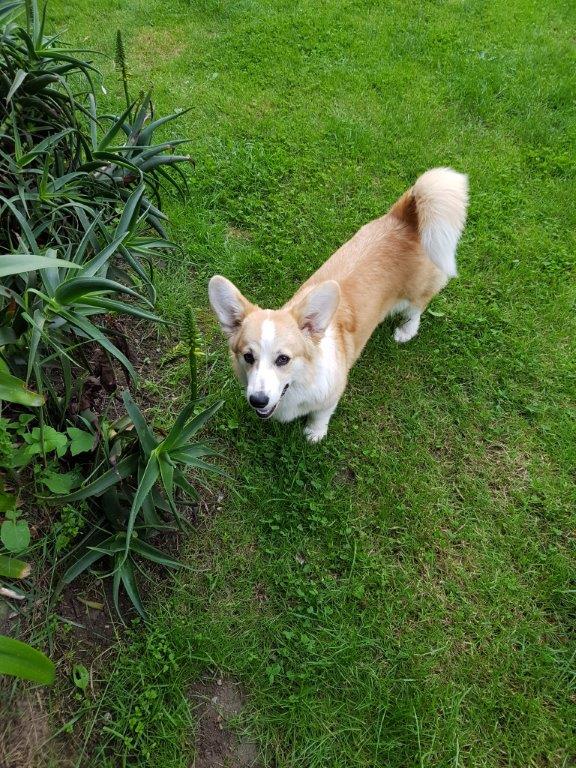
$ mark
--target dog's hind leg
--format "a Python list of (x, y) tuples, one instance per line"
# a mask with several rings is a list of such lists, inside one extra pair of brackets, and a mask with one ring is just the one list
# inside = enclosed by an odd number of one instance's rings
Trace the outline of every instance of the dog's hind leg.
[(417, 335), (419, 328), (422, 310), (410, 303), (407, 308), (403, 309), (402, 313), (404, 316), (404, 322), (395, 329), (394, 334), (394, 339), (399, 343), (404, 343), (412, 339)]

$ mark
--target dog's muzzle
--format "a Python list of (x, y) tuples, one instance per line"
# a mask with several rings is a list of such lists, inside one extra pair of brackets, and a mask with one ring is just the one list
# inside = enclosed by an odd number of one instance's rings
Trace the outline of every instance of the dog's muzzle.
[(289, 386), (288, 382), (284, 388), (277, 402), (270, 408), (266, 407), (260, 408), (253, 406), (259, 418), (264, 420), (270, 418), (276, 409), (287, 390)]

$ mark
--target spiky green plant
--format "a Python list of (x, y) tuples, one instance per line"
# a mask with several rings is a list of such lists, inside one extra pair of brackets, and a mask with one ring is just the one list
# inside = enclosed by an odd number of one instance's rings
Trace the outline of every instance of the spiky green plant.
[[(191, 470), (224, 474), (218, 467), (205, 461), (207, 457), (216, 455), (211, 446), (193, 439), (222, 405), (220, 401), (194, 415), (196, 405), (193, 401), (184, 407), (167, 435), (161, 438), (151, 428), (129, 392), (124, 391), (123, 400), (129, 417), (118, 432), (114, 431), (113, 444), (106, 447), (108, 456), (114, 455), (114, 464), (73, 493), (51, 501), (64, 504), (86, 500), (100, 511), (98, 528), (89, 533), (74, 560), (62, 577), (60, 589), (105, 557), (112, 559), (113, 590), (114, 602), (120, 616), (118, 597), (120, 585), (124, 586), (133, 605), (142, 616), (146, 615), (139, 593), (136, 576), (136, 562), (139, 557), (173, 568), (181, 567), (179, 563), (150, 544), (146, 539), (151, 531), (168, 527), (168, 518), (181, 527), (187, 523), (178, 510), (177, 492), (192, 500), (199, 498), (187, 475)], [(101, 467), (111, 463), (108, 457), (101, 463)]]
[[(167, 183), (182, 192), (186, 185), (186, 177), (177, 165), (190, 162), (190, 157), (174, 152), (185, 140), (169, 140), (154, 145), (153, 136), (157, 128), (179, 115), (168, 115), (155, 120), (150, 94), (144, 94), (132, 102), (129, 97), (126, 58), (121, 34), (117, 34), (117, 57), (127, 101), (125, 112), (120, 115), (98, 115), (94, 79), (101, 75), (86, 56), (89, 52), (66, 47), (57, 35), (45, 35), (45, 10), (40, 11), (37, 0), (26, 0), (26, 6), (16, 0), (0, 0), (0, 19), (8, 19), (0, 29), (0, 212), (4, 225), (0, 231), (0, 251), (25, 249), (36, 254), (46, 242), (55, 247), (77, 242), (98, 215), (105, 224), (136, 187), (144, 183), (147, 192), (140, 199), (139, 209), (144, 221), (163, 235), (159, 190)], [(15, 11), (26, 7), (27, 24), (21, 27), (9, 20)]]
[[(134, 370), (103, 326), (94, 323), (94, 315), (116, 312), (156, 321), (150, 310), (156, 296), (152, 278), (155, 253), (174, 247), (165, 237), (160, 201), (161, 188), (168, 182), (182, 193), (187, 179), (177, 165), (190, 159), (172, 152), (183, 140), (153, 143), (154, 130), (178, 115), (169, 115), (155, 120), (149, 94), (132, 103), (128, 100), (126, 58), (121, 33), (117, 35), (117, 59), (126, 90), (127, 106), (122, 115), (98, 115), (93, 79), (99, 73), (81, 52), (64, 46), (57, 35), (45, 35), (45, 8), (41, 11), (36, 0), (0, 0), (0, 19), (10, 19), (19, 8), (27, 10), (25, 27), (8, 20), (0, 33), (0, 187), (0, 261), (12, 260), (22, 266), (0, 274), (2, 289), (0, 297), (0, 357), (7, 363), (11, 375), (34, 380), (38, 389), (48, 393), (50, 407), (56, 406), (61, 418), (72, 394), (70, 384), (91, 372), (84, 350), (89, 342), (97, 342), (134, 376)], [(46, 371), (58, 364), (63, 374), (63, 392), (55, 393)], [(27, 270), (30, 254), (52, 261), (53, 268)], [(116, 299), (120, 294), (130, 294), (130, 303)], [(64, 269), (56, 258), (75, 264)]]
[[(38, 0), (0, 0), (0, 217), (4, 226), (0, 230), (0, 399), (37, 409), (42, 448), (46, 431), (70, 422), (70, 403), (81, 394), (84, 381), (91, 372), (90, 350), (97, 346), (135, 379), (135, 370), (118, 340), (116, 327), (105, 315), (120, 314), (159, 323), (152, 311), (156, 296), (153, 279), (154, 255), (173, 247), (164, 233), (160, 194), (168, 186), (184, 193), (187, 179), (180, 166), (191, 158), (174, 152), (185, 140), (154, 141), (155, 131), (179, 114), (155, 117), (149, 93), (130, 100), (125, 47), (119, 30), (116, 36), (116, 59), (127, 105), (121, 115), (98, 114), (93, 79), (100, 76), (85, 52), (66, 47), (56, 35), (45, 35), (45, 8), (39, 9)], [(221, 404), (194, 415), (196, 392), (196, 329), (191, 312), (185, 321), (190, 350), (191, 398), (166, 437), (153, 433), (128, 391), (124, 395), (127, 416), (111, 427), (103, 416), (75, 417), (88, 430), (88, 447), (74, 467), (86, 478), (75, 492), (58, 498), (64, 503), (85, 500), (93, 525), (63, 577), (66, 584), (104, 557), (112, 558), (115, 604), (122, 584), (137, 610), (144, 614), (137, 584), (138, 557), (176, 568), (178, 564), (146, 540), (152, 532), (186, 524), (179, 508), (183, 496), (198, 498), (189, 476), (189, 470), (219, 471), (202, 459), (213, 454), (209, 447), (192, 439)], [(27, 483), (21, 464), (11, 466), (20, 489)], [(26, 21), (21, 27), (14, 20), (14, 14), (25, 9)]]
[(190, 398), (193, 403), (197, 399), (197, 363), (198, 341), (196, 323), (193, 311), (189, 306), (185, 309), (184, 322), (184, 326), (188, 350), (188, 355), (190, 378)]

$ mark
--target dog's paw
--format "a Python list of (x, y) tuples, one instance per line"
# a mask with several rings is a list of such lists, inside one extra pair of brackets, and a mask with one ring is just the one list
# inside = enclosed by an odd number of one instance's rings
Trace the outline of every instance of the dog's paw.
[(327, 427), (320, 427), (313, 425), (307, 425), (304, 429), (304, 433), (308, 442), (311, 443), (318, 443), (326, 436), (327, 432)]
[(406, 343), (417, 335), (418, 327), (414, 328), (414, 326), (409, 322), (405, 324), (397, 327), (394, 332), (394, 338), (396, 342), (401, 343)]

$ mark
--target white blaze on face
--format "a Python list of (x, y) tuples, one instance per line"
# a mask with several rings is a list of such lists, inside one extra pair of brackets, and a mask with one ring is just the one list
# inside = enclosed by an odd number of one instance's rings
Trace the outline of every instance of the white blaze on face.
[(274, 321), (267, 319), (262, 322), (260, 346), (261, 344), (261, 349), (268, 348), (268, 349), (272, 348), (276, 337), (276, 329)]
[(276, 327), (274, 320), (266, 319), (262, 322), (259, 344), (259, 350), (256, 363), (248, 374), (247, 398), (260, 392), (269, 398), (269, 405), (274, 406), (280, 398), (282, 390), (279, 379), (277, 366), (275, 365), (277, 340)]

